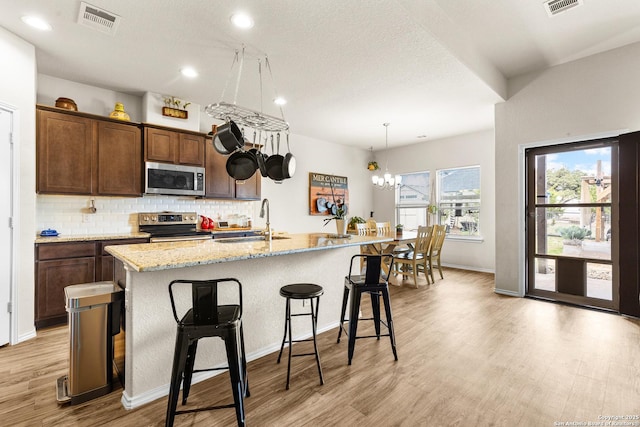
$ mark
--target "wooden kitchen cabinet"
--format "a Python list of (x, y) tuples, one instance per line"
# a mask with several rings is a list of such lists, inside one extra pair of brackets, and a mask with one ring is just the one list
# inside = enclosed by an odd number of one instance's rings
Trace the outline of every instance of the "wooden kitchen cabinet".
[(102, 281), (110, 281), (114, 279), (114, 260), (113, 256), (106, 252), (105, 247), (107, 246), (131, 244), (148, 243), (150, 239), (139, 238), (134, 239), (127, 239), (103, 241), (99, 242), (99, 247), (96, 265), (97, 265), (97, 270), (100, 274), (100, 277), (95, 280)]
[(94, 133), (93, 120), (85, 117), (58, 112), (37, 109), (37, 158), (37, 193), (67, 194), (92, 194), (94, 176), (93, 159), (95, 155), (96, 146)]
[(65, 306), (64, 288), (70, 285), (113, 280), (113, 257), (104, 250), (105, 246), (127, 244), (148, 243), (150, 239), (142, 238), (120, 239), (85, 242), (44, 243), (35, 245), (35, 325), (37, 329), (66, 323), (68, 318)]
[(261, 176), (258, 170), (250, 179), (243, 181), (237, 181), (230, 177), (226, 170), (226, 164), (228, 157), (217, 152), (213, 146), (210, 139), (207, 140), (205, 151), (206, 156), (205, 169), (205, 198), (227, 198), (245, 200), (259, 200), (261, 196)]
[(140, 196), (142, 192), (142, 146), (141, 131), (138, 125), (133, 123), (124, 123), (94, 115), (69, 111), (61, 111), (55, 107), (38, 106), (36, 111), (37, 117), (36, 169), (37, 192), (48, 194), (67, 194)]
[(149, 161), (198, 166), (203, 167), (205, 162), (205, 135), (194, 132), (183, 131), (160, 127), (152, 126), (144, 124), (144, 140), (145, 160)]
[(36, 268), (35, 275), (36, 279), (35, 296), (35, 325), (37, 329), (55, 325), (67, 323), (66, 305), (64, 287), (74, 284), (90, 283), (95, 281), (95, 265), (96, 245), (92, 242), (83, 242), (81, 243), (64, 243), (36, 244)]
[(141, 130), (137, 127), (111, 122), (98, 122), (98, 143), (97, 164), (98, 176), (97, 195), (129, 196), (142, 194), (142, 153)]

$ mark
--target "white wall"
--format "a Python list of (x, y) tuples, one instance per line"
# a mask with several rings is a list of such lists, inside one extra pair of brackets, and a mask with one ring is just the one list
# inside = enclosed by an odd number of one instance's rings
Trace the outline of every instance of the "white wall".
[[(434, 179), (437, 169), (481, 165), (481, 197), (480, 230), (484, 241), (476, 242), (456, 240), (447, 238), (442, 254), (442, 264), (475, 270), (493, 272), (495, 267), (494, 255), (495, 251), (494, 142), (494, 134), (492, 129), (403, 147), (389, 150), (388, 166), (391, 173), (398, 174), (425, 171), (429, 171)], [(393, 192), (374, 190), (374, 217), (382, 221), (389, 220), (393, 223), (395, 219), (395, 205)], [(376, 153), (378, 163), (383, 169), (386, 162), (386, 152)]]
[(510, 82), (510, 100), (496, 106), (496, 248), (496, 291), (516, 295), (523, 295), (524, 253), (524, 237), (520, 231), (524, 220), (520, 211), (524, 189), (522, 178), (520, 146), (547, 142), (553, 140), (582, 139), (587, 136), (623, 129), (640, 130), (640, 42), (628, 46), (548, 69), (540, 73), (524, 76)]
[(143, 117), (142, 110), (142, 97), (123, 93), (74, 82), (67, 80), (54, 77), (39, 73), (37, 77), (37, 103), (50, 106), (55, 106), (55, 100), (60, 97), (66, 97), (74, 100), (80, 112), (90, 113), (107, 117), (114, 109), (116, 101), (123, 103), (125, 111), (130, 117), (131, 121), (137, 122), (141, 122)]
[(24, 340), (34, 335), (34, 258), (33, 243), (35, 215), (35, 101), (36, 63), (34, 46), (0, 28), (0, 57), (3, 65), (0, 69), (0, 101), (16, 108), (19, 121), (14, 137), (14, 159), (18, 181), (15, 187), (18, 193), (13, 195), (17, 205), (14, 211), (14, 242), (16, 258), (14, 262), (17, 293), (12, 296), (15, 306), (12, 329), (15, 334), (12, 338), (12, 342)]

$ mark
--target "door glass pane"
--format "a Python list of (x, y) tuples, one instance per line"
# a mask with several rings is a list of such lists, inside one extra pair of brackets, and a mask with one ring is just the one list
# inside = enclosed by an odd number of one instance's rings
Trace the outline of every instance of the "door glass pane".
[(540, 207), (536, 208), (536, 235), (535, 248), (536, 254), (578, 257), (611, 260), (611, 207), (588, 207), (548, 208)]
[(557, 204), (592, 203), (611, 203), (611, 147), (602, 147), (590, 149), (569, 151), (535, 156), (536, 178), (536, 203)]
[(555, 266), (555, 259), (535, 258), (535, 274), (534, 287), (538, 289), (550, 291), (556, 291)]
[(612, 300), (612, 265), (593, 263), (587, 263), (587, 296), (589, 297), (602, 299), (610, 301)]

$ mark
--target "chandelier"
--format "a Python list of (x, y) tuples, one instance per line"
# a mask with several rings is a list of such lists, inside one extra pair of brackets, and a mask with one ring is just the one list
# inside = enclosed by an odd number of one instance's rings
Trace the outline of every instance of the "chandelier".
[(376, 188), (381, 189), (393, 190), (401, 185), (402, 176), (398, 175), (392, 175), (388, 170), (388, 127), (390, 123), (382, 123), (385, 127), (385, 139), (386, 153), (387, 157), (385, 167), (385, 171), (384, 175), (380, 176), (376, 174), (372, 176), (372, 183)]

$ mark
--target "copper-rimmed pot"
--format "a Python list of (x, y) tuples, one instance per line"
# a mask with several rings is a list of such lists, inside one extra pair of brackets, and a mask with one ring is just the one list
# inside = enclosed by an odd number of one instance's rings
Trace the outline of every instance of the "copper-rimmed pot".
[(72, 99), (63, 97), (60, 97), (56, 99), (55, 104), (56, 107), (65, 109), (73, 111), (77, 111), (78, 109), (76, 104)]

